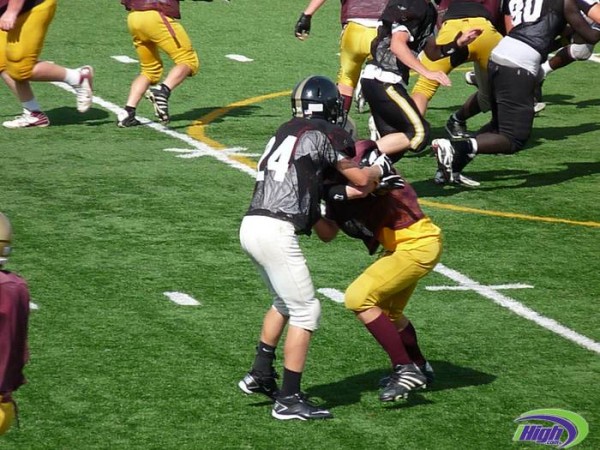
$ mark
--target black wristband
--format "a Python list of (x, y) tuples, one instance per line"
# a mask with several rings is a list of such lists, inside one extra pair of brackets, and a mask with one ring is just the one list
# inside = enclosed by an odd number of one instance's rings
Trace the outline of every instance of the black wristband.
[(446, 57), (452, 55), (458, 51), (460, 47), (458, 45), (456, 40), (450, 43), (441, 45), (440, 51), (442, 57)]
[(337, 184), (339, 185), (334, 185), (328, 188), (326, 194), (328, 200), (335, 201), (344, 201), (348, 199), (346, 189), (346, 185), (342, 184)]

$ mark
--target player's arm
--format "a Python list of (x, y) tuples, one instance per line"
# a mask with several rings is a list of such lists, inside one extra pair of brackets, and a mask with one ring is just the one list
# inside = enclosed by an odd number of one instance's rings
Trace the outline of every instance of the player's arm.
[(387, 160), (382, 159), (379, 164), (375, 164), (370, 167), (359, 167), (357, 163), (350, 159), (346, 158), (340, 159), (336, 165), (336, 169), (358, 190), (366, 189), (367, 193), (372, 191), (378, 184), (383, 175), (387, 175), (387, 172), (392, 170), (392, 162), (384, 155), (381, 156), (387, 158)]
[[(410, 37), (408, 30), (399, 30), (392, 33), (390, 46), (390, 50), (395, 54), (396, 58), (409, 68), (428, 79), (439, 83), (444, 86), (451, 86), (450, 78), (442, 71), (430, 71), (421, 63), (408, 46), (408, 44)], [(433, 35), (429, 39), (434, 40)]]
[(595, 22), (600, 24), (600, 3), (597, 3), (591, 7), (587, 12), (587, 16)]
[(573, 31), (583, 38), (587, 43), (594, 44), (600, 41), (600, 31), (594, 30), (587, 22), (582, 15), (578, 5), (575, 0), (564, 0), (564, 14), (567, 21), (573, 29)]
[(432, 60), (437, 60), (449, 56), (460, 61), (458, 64), (452, 64), (456, 66), (468, 59), (468, 45), (480, 36), (483, 31), (482, 29), (472, 29), (465, 32), (459, 32), (451, 42), (444, 44), (437, 44), (435, 40), (429, 37), (424, 50), (428, 58)]
[(326, 0), (311, 0), (310, 2), (304, 11), (300, 16), (295, 26), (295, 35), (298, 39), (303, 40), (307, 38), (310, 33), (311, 25), (311, 21), (312, 17), (317, 10), (324, 4)]
[(8, 3), (7, 8), (0, 18), (0, 30), (5, 31), (9, 31), (14, 28), (18, 15), (22, 9), (24, 4), (25, 0), (9, 0)]

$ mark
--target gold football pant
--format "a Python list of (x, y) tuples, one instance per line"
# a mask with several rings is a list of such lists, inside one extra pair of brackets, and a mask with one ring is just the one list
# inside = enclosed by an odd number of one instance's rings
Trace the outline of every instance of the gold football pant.
[(141, 73), (148, 78), (151, 84), (156, 84), (161, 80), (163, 72), (163, 63), (158, 50), (165, 52), (176, 64), (185, 64), (191, 69), (192, 75), (196, 74), (199, 68), (199, 60), (188, 35), (183, 26), (176, 20), (169, 17), (163, 16), (156, 11), (133, 11), (128, 14), (128, 29), (133, 38), (133, 43), (140, 61)]
[(387, 252), (364, 271), (359, 277), (355, 279), (345, 292), (345, 306), (352, 311), (359, 312), (378, 306), (393, 322), (397, 322), (404, 317), (404, 310), (419, 280), (426, 275), (433, 269), (440, 259), (442, 246), (440, 237), (426, 238), (424, 245), (414, 248), (404, 249), (401, 244), (394, 252)]
[(13, 401), (3, 402), (1, 395), (0, 397), (0, 435), (3, 435), (11, 426), (14, 421), (15, 417), (15, 406)]
[[(477, 77), (479, 89), (478, 100), (483, 111), (489, 110), (489, 90), (487, 78), (487, 66), (491, 52), (500, 40), (502, 36), (487, 19), (480, 17), (476, 18), (450, 19), (444, 22), (436, 38), (436, 44), (440, 45), (447, 44), (453, 41), (458, 33), (477, 28), (482, 29), (483, 33), (468, 46), (468, 61), (474, 62), (474, 67)], [(423, 53), (420, 59), (422, 63), (429, 71), (442, 71), (447, 74), (454, 70), (450, 57), (445, 57), (435, 61), (431, 60)], [(432, 98), (439, 86), (438, 82), (419, 76), (411, 94), (420, 93), (428, 99)]]
[(4, 37), (0, 35), (0, 46), (3, 46), (4, 38), (6, 43), (4, 47), (0, 52), (0, 72), (5, 68), (7, 72), (14, 80), (21, 81), (30, 79), (43, 47), (46, 34), (56, 10), (56, 0), (46, 0), (24, 14), (18, 16), (14, 28), (6, 33)]
[(366, 60), (371, 58), (370, 53), (370, 46), (372, 41), (376, 36), (377, 32), (377, 28), (366, 27), (354, 22), (349, 22), (342, 30), (340, 41), (340, 67), (337, 78), (337, 83), (354, 88), (357, 86), (363, 64)]

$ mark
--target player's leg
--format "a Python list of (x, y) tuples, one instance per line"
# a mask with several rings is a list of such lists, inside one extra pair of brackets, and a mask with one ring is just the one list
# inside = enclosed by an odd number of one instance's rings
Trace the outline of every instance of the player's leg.
[(171, 92), (175, 89), (187, 78), (193, 76), (198, 72), (200, 63), (198, 56), (184, 27), (177, 20), (165, 17), (170, 26), (170, 30), (163, 22), (158, 26), (155, 32), (152, 36), (152, 41), (174, 61), (175, 65), (169, 72), (164, 81), (157, 86), (150, 88), (148, 92), (148, 98), (153, 104), (157, 116), (165, 123), (170, 120), (168, 103)]
[(396, 161), (408, 150), (415, 152), (419, 152), (424, 149), (429, 139), (430, 126), (420, 113), (418, 108), (413, 100), (402, 86), (385, 84), (375, 80), (362, 78), (362, 83), (365, 97), (369, 104), (377, 129), (381, 136), (377, 141), (378, 148)]
[[(420, 113), (424, 116), (426, 112), (428, 103), (435, 94), (440, 85), (437, 81), (431, 80), (421, 75), (420, 74), (411, 92), (411, 96), (418, 108)], [(456, 60), (450, 57), (442, 58), (432, 62), (423, 51), (420, 57), (421, 62), (429, 71), (441, 71), (447, 74), (451, 72), (453, 68), (460, 64), (462, 64), (463, 60)], [(442, 25), (436, 38), (436, 44), (441, 45), (446, 44), (453, 41), (458, 33), (462, 30), (463, 20), (448, 20)]]
[(370, 54), (370, 44), (376, 35), (376, 28), (370, 28), (350, 21), (343, 29), (340, 40), (340, 66), (337, 78), (338, 89), (343, 98), (343, 108), (348, 114), (352, 103), (354, 90), (357, 86), (363, 64)]

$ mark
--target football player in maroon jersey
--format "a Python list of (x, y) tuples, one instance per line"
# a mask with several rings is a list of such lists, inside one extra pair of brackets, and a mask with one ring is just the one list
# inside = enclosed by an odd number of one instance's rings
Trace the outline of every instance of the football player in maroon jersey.
[[(179, 0), (120, 0), (129, 12), (127, 20), (129, 30), (140, 62), (141, 72), (132, 82), (128, 98), (123, 112), (118, 115), (117, 126), (122, 127), (138, 126), (140, 123), (135, 116), (137, 106), (144, 94), (152, 102), (156, 116), (164, 123), (168, 123), (170, 119), (168, 103), (171, 92), (181, 84), (186, 79), (196, 74), (199, 68), (199, 61), (198, 56), (185, 29), (178, 20), (181, 18)], [(163, 51), (176, 63), (169, 72), (163, 82), (160, 82), (163, 74), (163, 63), (159, 55), (159, 49)]]
[[(416, 193), (410, 184), (405, 182), (390, 189), (378, 188), (373, 194), (356, 199), (339, 199), (326, 194), (326, 215), (314, 225), (315, 232), (324, 241), (331, 241), (340, 229), (352, 238), (362, 239), (371, 255), (381, 244), (385, 252), (350, 284), (345, 293), (345, 306), (353, 312), (389, 356), (393, 370), (391, 375), (386, 378), (380, 396), (380, 401), (395, 401), (408, 396), (411, 391), (424, 388), (433, 381), (433, 370), (421, 352), (414, 327), (403, 312), (419, 280), (430, 272), (440, 259), (442, 249), (441, 230), (421, 211)], [(370, 151), (377, 153), (375, 141), (359, 141), (356, 145), (355, 161), (368, 161)], [(338, 190), (339, 176), (328, 189)]]
[[(371, 41), (375, 38), (380, 16), (388, 0), (341, 0), (340, 20), (342, 27), (342, 33), (340, 39), (340, 66), (337, 78), (337, 86), (343, 98), (343, 105), (346, 112), (350, 110), (354, 92), (359, 80), (362, 66), (370, 57), (370, 49)], [(295, 28), (295, 36), (302, 41), (307, 38), (311, 29), (311, 19), (318, 9), (324, 4), (326, 0), (311, 0), (297, 22)]]
[(58, 81), (65, 82), (73, 87), (76, 93), (77, 110), (82, 113), (87, 111), (91, 106), (93, 98), (92, 85), (94, 73), (92, 67), (84, 66), (77, 69), (69, 69), (53, 63), (38, 60), (44, 44), (44, 40), (56, 9), (56, 0), (0, 0), (0, 70), (2, 77), (10, 88), (15, 91), (23, 107), (23, 114), (12, 120), (3, 122), (3, 127), (12, 128), (45, 127), (50, 124), (47, 115), (43, 113), (30, 85), (30, 81)]
[(28, 358), (27, 339), (29, 308), (29, 293), (26, 281), (16, 274), (5, 269), (4, 266), (10, 253), (11, 233), (10, 223), (6, 216), (0, 213), (0, 436), (9, 429), (15, 418), (16, 410), (13, 394), (25, 381), (23, 370)]

